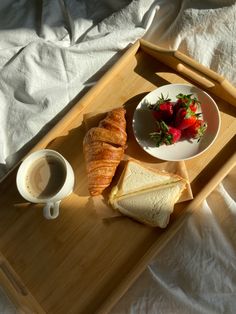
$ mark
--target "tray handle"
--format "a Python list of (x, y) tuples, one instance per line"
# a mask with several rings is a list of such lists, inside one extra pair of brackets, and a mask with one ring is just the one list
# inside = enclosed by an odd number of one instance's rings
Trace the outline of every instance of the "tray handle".
[(229, 173), (236, 165), (236, 152), (232, 153), (232, 147), (235, 147), (236, 139), (235, 135), (230, 141), (221, 151), (219, 156), (215, 157), (218, 160), (212, 163), (212, 169), (218, 169), (217, 172), (212, 174), (207, 183), (204, 187), (196, 196), (193, 200), (189, 201), (184, 210), (179, 213), (179, 218), (172, 223), (171, 227), (166, 229), (146, 252), (143, 256), (120, 284), (112, 291), (110, 295), (101, 306), (101, 308), (95, 313), (99, 314), (108, 313), (112, 307), (136, 280), (140, 274), (144, 271), (151, 259), (159, 253), (176, 234), (191, 215), (198, 210), (199, 207), (202, 203), (218, 185)]
[(4, 291), (16, 308), (18, 314), (30, 314), (32, 313), (43, 314), (47, 313), (41, 308), (41, 307), (24, 285), (21, 281), (18, 276), (7, 261), (0, 251), (0, 278), (1, 286), (3, 287)]
[(8, 265), (2, 258), (0, 261), (0, 270), (4, 275), (6, 279), (17, 292), (24, 296), (27, 296), (28, 294), (27, 290), (16, 277), (17, 276), (14, 276), (12, 271), (10, 269)]
[(236, 107), (236, 88), (226, 79), (222, 76), (212, 70), (201, 64), (196, 61), (190, 57), (177, 50), (169, 50), (162, 48), (143, 39), (140, 39), (140, 48), (147, 53), (155, 58), (173, 69), (182, 75), (197, 83), (197, 84), (211, 92), (222, 99), (227, 101)]

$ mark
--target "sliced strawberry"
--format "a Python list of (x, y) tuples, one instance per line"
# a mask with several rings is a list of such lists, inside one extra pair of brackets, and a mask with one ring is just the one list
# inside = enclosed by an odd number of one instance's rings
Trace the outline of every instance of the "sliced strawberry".
[(181, 130), (178, 129), (166, 124), (164, 121), (157, 121), (157, 132), (150, 133), (150, 137), (155, 141), (157, 147), (161, 146), (163, 144), (170, 145), (176, 143), (181, 137)]
[(207, 123), (204, 121), (200, 119), (198, 119), (194, 124), (187, 128), (183, 130), (182, 135), (182, 136), (186, 138), (191, 139), (191, 138), (200, 140), (200, 139), (203, 135), (205, 132), (207, 128)]

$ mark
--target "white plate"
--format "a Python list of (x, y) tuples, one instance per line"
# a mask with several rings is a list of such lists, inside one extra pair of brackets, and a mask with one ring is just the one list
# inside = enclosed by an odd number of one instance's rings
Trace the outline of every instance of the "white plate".
[[(134, 113), (133, 120), (133, 129), (135, 137), (140, 146), (148, 153), (153, 156), (160, 159), (170, 161), (177, 161), (190, 159), (201, 154), (211, 146), (217, 137), (221, 123), (219, 110), (214, 100), (204, 91), (194, 86), (186, 84), (169, 84), (160, 87), (147, 94), (138, 105)], [(188, 94), (193, 94), (193, 96), (198, 98), (201, 103), (202, 118), (207, 124), (207, 129), (200, 141), (194, 140), (182, 140), (171, 145), (161, 145), (160, 147), (156, 147), (154, 142), (148, 135), (156, 130), (155, 120), (151, 112), (147, 107), (145, 100), (154, 104), (161, 95), (167, 96), (173, 101), (177, 101), (176, 97), (179, 93)]]

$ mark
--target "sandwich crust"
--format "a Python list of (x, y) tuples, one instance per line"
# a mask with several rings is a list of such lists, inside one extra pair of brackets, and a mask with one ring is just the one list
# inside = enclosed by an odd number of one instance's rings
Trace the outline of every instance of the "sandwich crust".
[(145, 166), (140, 162), (133, 159), (129, 159), (126, 163), (125, 167), (122, 173), (116, 186), (113, 187), (109, 197), (110, 201), (115, 198), (132, 193), (140, 193), (140, 191), (146, 190), (154, 187), (161, 186), (175, 182), (180, 181), (184, 182), (186, 185), (187, 181), (185, 179), (178, 175), (161, 170), (155, 169)]
[(135, 160), (132, 159), (127, 161), (126, 165), (122, 173), (116, 186), (113, 187), (109, 196), (109, 202), (114, 209), (138, 221), (153, 227), (158, 227), (165, 228), (169, 222), (170, 214), (173, 212), (175, 203), (177, 202), (186, 186), (187, 181), (178, 175), (150, 168), (143, 165)]

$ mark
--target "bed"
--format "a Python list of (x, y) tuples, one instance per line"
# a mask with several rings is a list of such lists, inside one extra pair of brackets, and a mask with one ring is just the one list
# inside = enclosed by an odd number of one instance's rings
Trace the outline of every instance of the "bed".
[[(150, 0), (128, 1), (105, 0), (101, 1), (16, 1), (7, 0), (0, 3), (0, 95), (1, 99), (0, 148), (0, 177), (2, 181), (22, 157), (44, 135), (48, 132), (123, 54), (134, 43), (141, 37), (165, 49), (178, 50), (228, 79), (235, 87), (236, 83), (236, 48), (235, 25), (236, 6), (235, 1), (154, 1)], [(173, 239), (169, 241), (149, 264), (147, 268), (113, 308), (110, 313), (202, 313), (235, 313), (236, 309), (235, 295), (236, 291), (236, 180), (236, 169), (234, 168), (180, 229)], [(1, 313), (11, 313), (11, 306), (2, 297)], [(231, 153), (235, 153), (234, 146)]]

